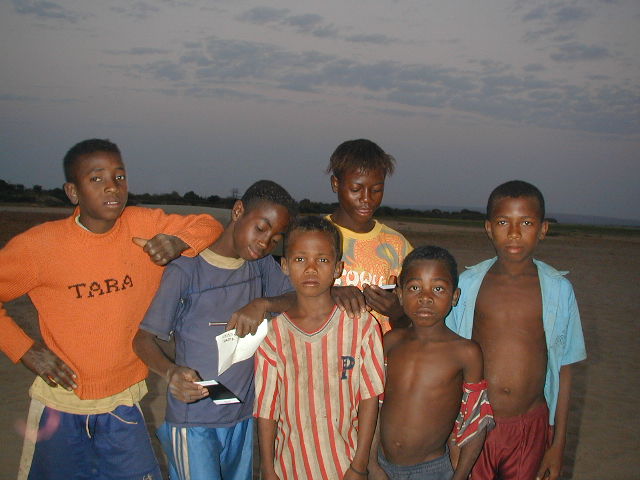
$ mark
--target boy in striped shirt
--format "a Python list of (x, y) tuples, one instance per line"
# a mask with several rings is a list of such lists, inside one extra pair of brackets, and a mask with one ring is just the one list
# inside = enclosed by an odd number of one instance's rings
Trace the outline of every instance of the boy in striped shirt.
[(367, 312), (352, 320), (337, 307), (330, 294), (330, 288), (342, 271), (339, 231), (328, 221), (318, 217), (305, 217), (295, 222), (287, 238), (282, 266), (296, 291), (296, 300), (293, 306), (270, 323), (268, 335), (256, 353), (256, 402), (254, 412), (258, 422), (262, 478), (266, 480), (309, 479), (366, 479), (369, 453), (375, 429), (378, 409), (378, 395), (384, 390), (383, 355), (380, 330), (377, 321)]

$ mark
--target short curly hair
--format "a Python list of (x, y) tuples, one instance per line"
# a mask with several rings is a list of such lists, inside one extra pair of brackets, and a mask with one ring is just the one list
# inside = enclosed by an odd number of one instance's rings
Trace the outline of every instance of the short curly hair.
[(326, 219), (315, 215), (297, 217), (290, 225), (285, 239), (284, 248), (285, 256), (288, 249), (290, 239), (293, 233), (297, 231), (304, 232), (320, 232), (325, 233), (330, 237), (336, 253), (337, 260), (340, 261), (342, 257), (342, 241), (340, 233), (338, 229), (333, 223)]
[(353, 169), (358, 171), (367, 172), (380, 169), (384, 172), (385, 176), (389, 176), (393, 174), (395, 167), (395, 161), (394, 157), (387, 153), (375, 143), (367, 139), (357, 139), (343, 142), (336, 149), (331, 156), (325, 173), (332, 173), (335, 177), (340, 178), (348, 170)]
[(511, 198), (530, 197), (537, 199), (539, 206), (540, 219), (542, 222), (545, 218), (545, 200), (540, 190), (535, 186), (525, 181), (519, 180), (511, 180), (496, 187), (490, 194), (487, 204), (486, 212), (487, 220), (491, 217), (493, 209), (497, 200), (507, 197)]
[(407, 272), (409, 268), (414, 262), (422, 260), (435, 260), (443, 262), (448, 268), (452, 278), (454, 289), (458, 287), (458, 269), (456, 260), (450, 252), (444, 248), (437, 246), (424, 246), (418, 247), (406, 256), (403, 262), (401, 272), (398, 279), (400, 288), (405, 284)]
[(256, 205), (262, 201), (266, 201), (286, 208), (293, 219), (298, 213), (298, 207), (297, 203), (285, 189), (277, 183), (270, 180), (259, 180), (251, 185), (245, 192), (240, 199), (246, 211), (253, 209)]
[(105, 139), (92, 138), (92, 139), (83, 140), (69, 149), (63, 159), (63, 168), (66, 182), (73, 182), (76, 180), (75, 175), (75, 170), (79, 159), (83, 156), (97, 152), (107, 152), (114, 153), (120, 156), (121, 154), (117, 145), (109, 140)]

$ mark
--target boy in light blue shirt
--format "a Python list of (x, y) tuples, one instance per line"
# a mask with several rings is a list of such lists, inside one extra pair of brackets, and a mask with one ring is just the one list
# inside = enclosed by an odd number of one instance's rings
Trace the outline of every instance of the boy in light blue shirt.
[(496, 428), (487, 435), (485, 446), (472, 472), (471, 478), (491, 479), (497, 477), (507, 479), (558, 478), (561, 472), (566, 435), (571, 381), (571, 364), (587, 358), (578, 308), (571, 284), (564, 276), (567, 272), (561, 272), (546, 264), (533, 258), (535, 247), (546, 235), (548, 224), (544, 219), (544, 198), (536, 187), (524, 181), (511, 181), (498, 186), (489, 197), (485, 229), (497, 253), (496, 257), (471, 267), (460, 276), (461, 295), (457, 306), (453, 308), (446, 321), (447, 325), (461, 336), (474, 339), (481, 345), (485, 360), (485, 377), (489, 384), (489, 398), (494, 410)]

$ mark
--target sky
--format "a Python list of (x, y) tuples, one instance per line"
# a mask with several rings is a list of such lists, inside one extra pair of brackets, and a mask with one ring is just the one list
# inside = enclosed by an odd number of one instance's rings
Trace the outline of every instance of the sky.
[(340, 1), (148, 0), (99, 1), (75, 0), (1, 0), (0, 11), (0, 178), (10, 182), (54, 188), (64, 183), (60, 159), (73, 144), (90, 137), (109, 138), (121, 147), (132, 192), (195, 192), (201, 195), (230, 195), (233, 188), (243, 191), (256, 180), (267, 178), (279, 182), (298, 199), (335, 201), (325, 170), (332, 151), (345, 139), (370, 138), (395, 157), (398, 169), (386, 184), (384, 205), (483, 207), (492, 188), (509, 179), (524, 179), (537, 185), (545, 195), (548, 212), (640, 219), (640, 4), (639, 0), (523, 1), (491, 0)]

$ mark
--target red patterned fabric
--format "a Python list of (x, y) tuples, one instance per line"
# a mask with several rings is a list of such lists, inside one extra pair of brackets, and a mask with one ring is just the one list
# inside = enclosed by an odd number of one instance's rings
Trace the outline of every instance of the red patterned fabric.
[(479, 432), (483, 429), (491, 430), (495, 424), (493, 416), (493, 410), (488, 400), (487, 387), (486, 379), (476, 383), (463, 383), (463, 395), (461, 403), (461, 409), (454, 426), (454, 440), (458, 446), (462, 446)]

